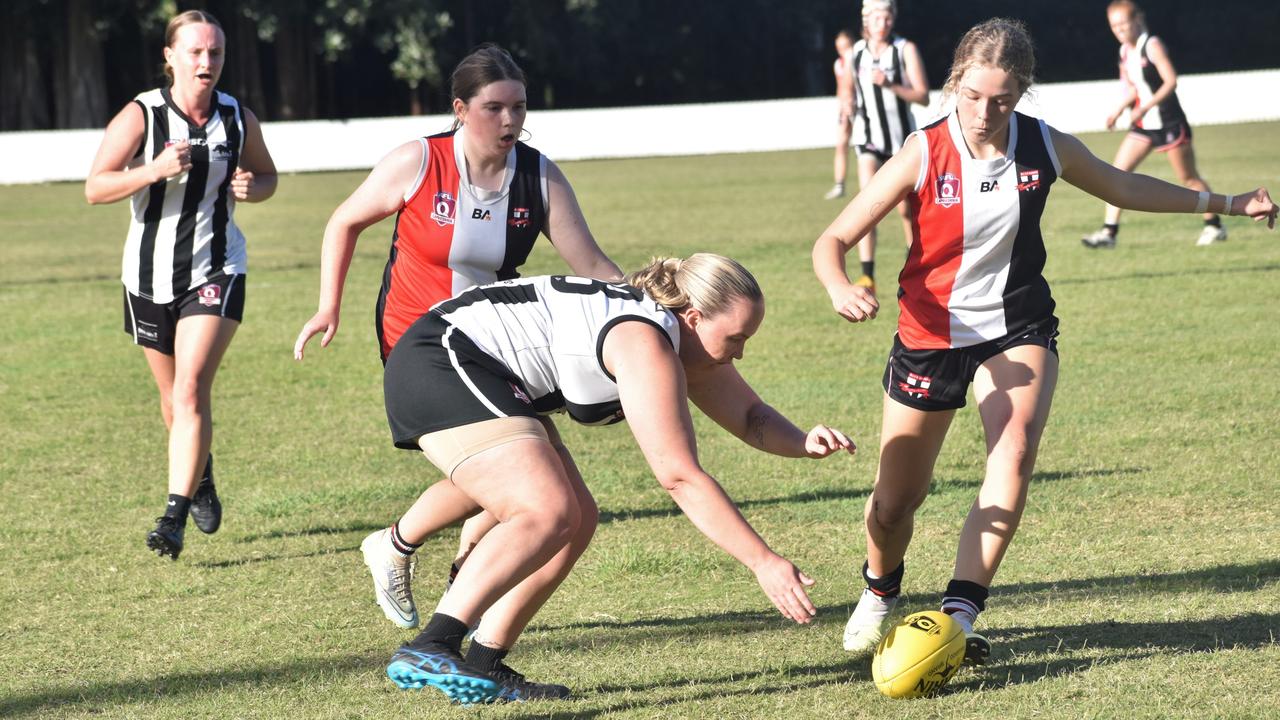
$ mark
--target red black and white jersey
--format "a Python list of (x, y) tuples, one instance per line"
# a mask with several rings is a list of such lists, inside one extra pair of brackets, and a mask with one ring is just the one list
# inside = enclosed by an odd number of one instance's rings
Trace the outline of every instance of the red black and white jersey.
[(965, 347), (1004, 337), (1051, 315), (1055, 306), (1043, 273), (1045, 249), (1039, 223), (1050, 187), (1061, 171), (1047, 125), (1041, 120), (1015, 112), (1010, 121), (1006, 155), (990, 161), (974, 159), (967, 149), (955, 111), (948, 116), (915, 133), (921, 142), (921, 165), (917, 182), (908, 199), (915, 211), (915, 240), (900, 276), (898, 336), (910, 349), (940, 349)]
[(850, 67), (856, 88), (857, 108), (855, 115), (853, 141), (855, 145), (868, 146), (889, 156), (897, 152), (911, 132), (917, 128), (908, 103), (887, 88), (875, 84), (872, 80), (874, 70), (879, 69), (884, 75), (887, 83), (911, 87), (905, 71), (904, 54), (907, 40), (894, 36), (878, 56), (873, 56), (866, 40), (859, 40), (853, 47)]
[[(1148, 54), (1148, 43), (1152, 38), (1145, 32), (1140, 35), (1132, 49), (1122, 43), (1119, 52), (1121, 77), (1136, 91), (1139, 103), (1146, 104), (1164, 82)], [(1148, 112), (1134, 125), (1145, 130), (1156, 130), (1178, 126), (1187, 120), (1177, 97), (1176, 92), (1172, 92), (1155, 108)]]
[(423, 146), (423, 163), (416, 182), (410, 188), (397, 218), (376, 312), (381, 355), (385, 359), (405, 329), (434, 305), (471, 286), (519, 277), (517, 268), (525, 262), (539, 234), (545, 230), (547, 211), (546, 160), (538, 151), (518, 141), (508, 155), (506, 175), (501, 190), (491, 193), (471, 186), (464, 154), (464, 129), (420, 139)]
[[(472, 288), (435, 307), (431, 314), (443, 318), (453, 330), (462, 334), (476, 348), (519, 379), (533, 407), (542, 413), (565, 409), (574, 420), (587, 424), (607, 424), (623, 419), (616, 380), (604, 367), (602, 354), (605, 335), (621, 321), (647, 322), (663, 332), (678, 353), (679, 329), (676, 316), (633, 286), (571, 276), (539, 276)], [(451, 352), (447, 331), (442, 345)]]
[(211, 117), (201, 126), (176, 107), (167, 87), (140, 93), (134, 100), (145, 116), (145, 136), (129, 167), (138, 167), (153, 162), (167, 146), (186, 139), (191, 144), (191, 169), (186, 173), (150, 184), (132, 195), (132, 216), (122, 263), (122, 281), (129, 292), (158, 304), (170, 303), (180, 294), (206, 283), (210, 278), (247, 272), (245, 238), (233, 220), (235, 201), (229, 187), (244, 144), (244, 113), (236, 98), (215, 90)]

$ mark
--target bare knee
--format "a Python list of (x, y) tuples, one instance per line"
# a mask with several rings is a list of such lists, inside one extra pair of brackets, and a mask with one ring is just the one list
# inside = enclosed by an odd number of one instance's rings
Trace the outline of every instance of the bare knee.
[(912, 520), (915, 513), (924, 501), (924, 494), (914, 497), (880, 497), (873, 493), (867, 508), (867, 522), (885, 530), (891, 531)]
[(199, 414), (207, 407), (206, 393), (201, 387), (197, 377), (176, 377), (173, 386), (169, 399), (170, 413), (186, 415)]

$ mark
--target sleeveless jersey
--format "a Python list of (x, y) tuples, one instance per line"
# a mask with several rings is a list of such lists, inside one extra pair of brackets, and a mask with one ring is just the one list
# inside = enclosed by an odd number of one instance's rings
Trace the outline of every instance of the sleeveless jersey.
[(434, 305), (471, 286), (519, 277), (517, 268), (525, 262), (540, 232), (545, 230), (547, 213), (546, 160), (538, 151), (518, 141), (508, 155), (506, 176), (502, 190), (490, 198), (471, 186), (463, 152), (463, 129), (422, 139), (424, 164), (398, 215), (376, 310), (377, 329), (384, 360), (406, 328)]
[(1055, 305), (1044, 277), (1045, 249), (1039, 223), (1050, 187), (1061, 171), (1045, 122), (1016, 112), (1010, 120), (1006, 155), (989, 161), (972, 159), (962, 136), (957, 114), (953, 113), (915, 133), (921, 142), (921, 165), (915, 189), (906, 196), (915, 211), (914, 230), (916, 238), (899, 278), (899, 338), (909, 349), (940, 349), (965, 347), (1004, 337), (1051, 315)]
[(129, 166), (136, 167), (151, 163), (169, 145), (185, 139), (191, 143), (191, 169), (182, 175), (160, 181), (139, 190), (131, 197), (132, 215), (122, 263), (122, 280), (128, 291), (158, 304), (172, 302), (176, 297), (216, 276), (247, 272), (245, 239), (232, 217), (236, 201), (228, 189), (244, 145), (244, 112), (236, 99), (225, 93), (214, 91), (212, 117), (201, 127), (176, 107), (167, 87), (138, 94), (133, 101), (142, 109), (146, 122), (143, 143)]
[(879, 68), (884, 74), (888, 83), (910, 87), (910, 82), (905, 73), (903, 56), (906, 40), (895, 35), (878, 58), (872, 56), (865, 39), (859, 41), (853, 46), (851, 69), (856, 87), (857, 109), (855, 116), (853, 141), (857, 145), (867, 145), (887, 155), (892, 155), (900, 149), (907, 136), (917, 128), (908, 104), (891, 91), (872, 82), (872, 71)]
[[(1150, 60), (1148, 53), (1149, 34), (1145, 32), (1140, 35), (1132, 50), (1122, 43), (1119, 51), (1121, 76), (1136, 92), (1140, 103), (1147, 103), (1163, 83), (1156, 66)], [(1157, 130), (1176, 126), (1187, 121), (1175, 91), (1157, 106), (1143, 116), (1134, 126), (1147, 130)]]
[(616, 380), (604, 367), (602, 355), (605, 336), (616, 324), (626, 321), (646, 322), (661, 330), (678, 353), (679, 345), (678, 323), (675, 315), (632, 286), (572, 276), (540, 276), (472, 288), (432, 309), (451, 326), (442, 344), (449, 349), (449, 332), (461, 332), (478, 348), (521, 381), (534, 408), (541, 413), (565, 410), (574, 420), (586, 424), (608, 424), (623, 419)]

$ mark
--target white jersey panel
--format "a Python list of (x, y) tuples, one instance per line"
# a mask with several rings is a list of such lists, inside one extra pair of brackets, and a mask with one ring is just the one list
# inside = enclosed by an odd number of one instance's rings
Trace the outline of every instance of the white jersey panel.
[(484, 352), (520, 378), (535, 401), (559, 391), (569, 411), (579, 422), (591, 419), (574, 414), (574, 409), (618, 401), (617, 384), (603, 367), (600, 355), (603, 334), (617, 322), (632, 320), (647, 321), (663, 331), (678, 352), (679, 342), (678, 322), (673, 314), (634, 288), (571, 276), (541, 276), (501, 282), (475, 289), (440, 305), (434, 310)]
[(964, 236), (961, 264), (956, 273), (950, 301), (952, 345), (956, 347), (968, 346), (1002, 337), (1008, 333), (1004, 309), (1004, 293), (1011, 265), (1011, 257), (1020, 222), (1018, 179), (1015, 158), (1018, 139), (1018, 123), (1010, 121), (1008, 145), (1005, 155), (989, 161), (977, 160), (970, 156), (959, 126), (957, 113), (952, 113), (948, 121), (952, 139), (961, 157)]
[(854, 46), (849, 58), (856, 88), (856, 104), (853, 141), (856, 145), (866, 145), (887, 155), (895, 154), (916, 127), (909, 105), (890, 90), (873, 83), (873, 72), (878, 69), (884, 74), (888, 83), (911, 87), (910, 81), (905, 72), (905, 38), (893, 37), (878, 57), (873, 56), (866, 40), (859, 40)]

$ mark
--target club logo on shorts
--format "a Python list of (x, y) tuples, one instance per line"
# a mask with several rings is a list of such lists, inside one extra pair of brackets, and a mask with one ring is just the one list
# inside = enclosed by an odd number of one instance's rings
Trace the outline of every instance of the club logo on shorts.
[(452, 195), (444, 191), (440, 191), (435, 194), (433, 202), (433, 211), (430, 217), (441, 227), (454, 224), (454, 220), (456, 211), (456, 200)]
[(527, 228), (530, 224), (530, 212), (529, 208), (517, 207), (512, 209), (512, 216), (508, 222), (509, 226), (517, 228)]
[(936, 182), (935, 202), (944, 207), (950, 207), (960, 202), (960, 181), (958, 177), (949, 172), (939, 175)]
[(904, 393), (918, 399), (926, 399), (930, 397), (929, 389), (932, 382), (932, 378), (927, 376), (922, 376), (915, 373), (909, 373), (905, 382), (899, 382), (899, 389)]
[(199, 304), (210, 307), (220, 305), (221, 303), (221, 295), (222, 289), (220, 285), (214, 283), (210, 283), (203, 286), (197, 291)]
[(1019, 180), (1016, 188), (1020, 191), (1030, 191), (1039, 188), (1040, 184), (1040, 174), (1038, 169), (1025, 169), (1019, 166), (1018, 173)]
[(514, 383), (508, 382), (509, 386), (513, 393), (514, 397), (527, 404), (532, 404), (530, 399), (524, 391)]

